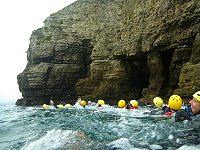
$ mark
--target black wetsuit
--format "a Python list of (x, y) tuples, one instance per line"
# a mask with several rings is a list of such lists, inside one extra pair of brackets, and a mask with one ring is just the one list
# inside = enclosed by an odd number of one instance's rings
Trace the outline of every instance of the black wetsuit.
[(194, 114), (191, 109), (191, 106), (190, 105), (186, 105), (185, 109), (183, 110), (184, 109), (178, 110), (175, 114), (175, 121), (178, 122), (186, 120), (192, 120), (192, 118), (193, 118), (198, 114)]

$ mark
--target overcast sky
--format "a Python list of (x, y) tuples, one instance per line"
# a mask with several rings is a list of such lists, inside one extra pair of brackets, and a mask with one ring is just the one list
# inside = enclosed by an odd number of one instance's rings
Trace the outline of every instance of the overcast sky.
[(29, 39), (33, 30), (35, 30), (43, 26), (43, 22), (50, 14), (54, 13), (70, 4), (77, 0), (2, 0), (0, 3), (0, 21), (1, 19), (0, 26), (0, 70), (1, 68), (0, 75), (0, 104), (4, 103), (8, 103), (15, 104), (16, 100), (22, 97), (21, 93), (19, 92), (19, 88), (17, 82), (17, 75), (25, 69), (27, 62), (26, 50), (28, 49), (29, 43)]

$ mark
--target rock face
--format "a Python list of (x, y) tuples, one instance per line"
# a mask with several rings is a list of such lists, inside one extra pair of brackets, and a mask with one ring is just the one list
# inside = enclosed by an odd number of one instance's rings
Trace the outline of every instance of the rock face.
[(160, 96), (167, 99), (172, 94), (178, 94), (184, 98), (190, 97), (195, 91), (200, 90), (200, 37), (199, 33), (200, 29), (200, 0), (150, 0), (146, 1), (136, 0), (77, 0), (76, 2), (55, 13), (50, 15), (44, 22), (44, 26), (34, 31), (31, 36), (29, 48), (27, 52), (28, 63), (24, 71), (18, 75), (18, 79), (19, 89), (22, 93), (23, 98), (16, 102), (17, 105), (40, 105), (48, 102), (51, 97), (56, 102), (74, 103), (79, 95), (83, 99), (95, 101), (98, 99), (105, 99), (108, 104), (115, 104), (120, 99), (130, 100), (131, 99), (145, 99), (151, 101), (153, 97)]

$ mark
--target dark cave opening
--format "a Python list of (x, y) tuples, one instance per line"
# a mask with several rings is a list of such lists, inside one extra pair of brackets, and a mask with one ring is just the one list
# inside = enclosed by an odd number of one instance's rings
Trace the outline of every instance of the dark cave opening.
[(82, 41), (82, 52), (81, 57), (82, 55), (82, 60), (81, 64), (82, 62), (81, 68), (80, 75), (81, 73), (81, 78), (86, 78), (88, 76), (89, 72), (89, 65), (90, 65), (92, 61), (91, 60), (91, 55), (93, 47), (91, 44), (91, 41), (93, 40), (89, 39), (85, 39), (83, 40)]
[(161, 89), (160, 87), (159, 95), (167, 96), (165, 95), (170, 94), (169, 92), (170, 88), (169, 80), (170, 80), (169, 74), (170, 75), (169, 69), (172, 59), (174, 51), (175, 50), (168, 50), (166, 51), (160, 52), (161, 62), (162, 66), (163, 80), (161, 84)]
[(126, 71), (127, 75), (128, 73), (128, 78), (130, 87), (133, 92), (137, 92), (133, 95), (137, 95), (137, 97), (134, 97), (137, 99), (142, 97), (142, 92), (143, 88), (147, 88), (149, 85), (149, 77), (150, 75), (147, 62), (147, 59), (146, 54), (145, 56), (137, 57), (138, 58), (132, 57), (128, 57), (130, 58), (124, 59), (124, 60)]

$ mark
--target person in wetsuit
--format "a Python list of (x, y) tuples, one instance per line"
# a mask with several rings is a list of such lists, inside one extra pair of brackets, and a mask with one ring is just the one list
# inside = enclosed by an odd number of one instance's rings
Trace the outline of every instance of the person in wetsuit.
[(200, 91), (197, 91), (194, 95), (193, 93), (193, 98), (191, 99), (189, 103), (191, 105), (186, 105), (186, 106), (184, 110), (179, 110), (181, 111), (176, 112), (175, 117), (175, 121), (177, 121), (192, 120), (196, 118), (196, 116), (200, 114)]

